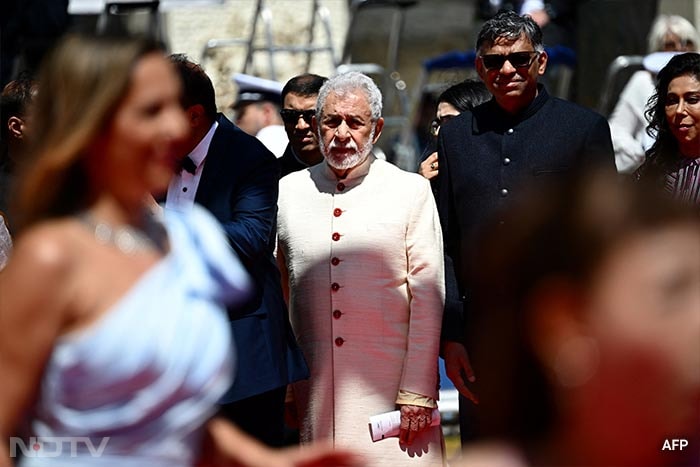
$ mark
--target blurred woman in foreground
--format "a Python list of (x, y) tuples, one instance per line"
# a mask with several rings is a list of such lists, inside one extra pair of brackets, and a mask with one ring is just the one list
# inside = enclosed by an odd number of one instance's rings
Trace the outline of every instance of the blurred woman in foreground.
[[(475, 444), (463, 453), (464, 466), (524, 466), (528, 465), (609, 466), (700, 465), (700, 221), (694, 208), (670, 199), (645, 183), (623, 183), (608, 175), (575, 178), (557, 190), (544, 190), (506, 217), (507, 230), (497, 225), (483, 241), (482, 254), (475, 261), (476, 301), (488, 311), (476, 325), (474, 364), (478, 367), (481, 435), (495, 443)], [(686, 450), (671, 450), (666, 440), (684, 439), (690, 442)]]
[[(190, 129), (180, 102), (180, 81), (159, 46), (147, 40), (69, 37), (56, 49), (42, 69), (32, 122), (30, 155), (16, 197), (17, 241), (11, 259), (0, 275), (0, 422), (0, 437), (8, 441), (27, 417), (31, 436), (39, 440), (24, 451), (23, 465), (193, 466), (201, 454), (201, 446), (207, 434), (213, 448), (206, 465), (313, 465), (314, 461), (344, 464), (345, 457), (322, 450), (271, 451), (241, 434), (235, 427), (215, 417), (216, 402), (231, 383), (232, 349), (224, 303), (244, 301), (250, 282), (212, 216), (199, 207), (189, 214), (155, 212), (150, 194), (163, 194), (178, 164), (179, 146)], [(0, 448), (0, 465), (8, 465), (17, 453), (17, 442)], [(60, 439), (83, 441), (62, 446)]]

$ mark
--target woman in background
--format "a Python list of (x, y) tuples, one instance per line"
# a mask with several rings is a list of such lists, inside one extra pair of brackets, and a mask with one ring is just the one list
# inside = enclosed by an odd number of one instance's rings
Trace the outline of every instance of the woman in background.
[[(537, 186), (537, 193), (504, 218), (508, 229), (495, 225), (483, 239), (479, 257), (473, 263), (477, 304), (490, 312), (480, 315), (472, 360), (479, 375), (477, 386), (480, 402), (478, 425), (484, 442), (466, 448), (460, 466), (619, 466), (700, 465), (700, 232), (700, 221), (694, 207), (670, 198), (648, 183), (622, 183), (609, 174), (589, 175), (573, 179), (556, 189)], [(671, 450), (667, 439), (687, 439), (688, 450)]]
[(419, 167), (419, 174), (430, 181), (438, 175), (438, 156), (435, 141), (440, 130), (440, 126), (459, 114), (476, 106), (490, 99), (491, 95), (484, 84), (480, 80), (472, 79), (468, 79), (451, 86), (442, 92), (438, 98), (438, 104), (435, 118), (431, 123), (431, 128), (430, 128), (432, 139), (423, 153)]
[(656, 134), (656, 140), (647, 153), (647, 158), (636, 174), (636, 179), (650, 179), (664, 186), (667, 191), (677, 198), (694, 204), (700, 208), (700, 54), (690, 52), (673, 57), (665, 67), (659, 72), (655, 92), (651, 99), (648, 114), (650, 122), (648, 132)]
[[(314, 461), (345, 464), (349, 458), (317, 448), (306, 451), (272, 451), (241, 434), (234, 426), (214, 416), (218, 399), (230, 385), (233, 353), (224, 304), (244, 301), (251, 283), (212, 216), (200, 207), (187, 214), (167, 212), (162, 219), (150, 196), (164, 193), (179, 162), (180, 145), (190, 129), (180, 102), (181, 83), (160, 47), (149, 40), (69, 37), (59, 45), (42, 68), (30, 134), (30, 150), (15, 199), (16, 244), (11, 259), (0, 277), (0, 369), (0, 436), (7, 441), (26, 420), (35, 443), (24, 450), (23, 465), (191, 466), (205, 453), (207, 465), (314, 465)], [(11, 442), (0, 447), (0, 465), (10, 465), (21, 444)], [(58, 444), (60, 439), (84, 440), (67, 446)], [(203, 454), (201, 447), (206, 438), (211, 449)]]
[(700, 43), (700, 37), (692, 23), (679, 15), (660, 15), (655, 19), (648, 36), (648, 54), (643, 60), (644, 69), (634, 73), (621, 93), (618, 101), (609, 118), (617, 168), (619, 173), (633, 173), (644, 161), (645, 152), (653, 143), (654, 137), (646, 132), (648, 122), (645, 116), (645, 109), (648, 101), (654, 91), (654, 81), (658, 72), (676, 52), (696, 51)]

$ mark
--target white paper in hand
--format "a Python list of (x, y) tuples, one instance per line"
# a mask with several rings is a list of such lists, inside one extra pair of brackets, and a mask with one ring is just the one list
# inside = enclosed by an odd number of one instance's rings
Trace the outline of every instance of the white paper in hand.
[[(374, 443), (388, 437), (395, 437), (399, 436), (400, 430), (400, 423), (401, 419), (399, 410), (384, 413), (372, 416), (369, 419), (369, 425), (370, 435)], [(438, 409), (433, 409), (431, 426), (439, 426), (441, 421), (440, 417), (440, 413)]]

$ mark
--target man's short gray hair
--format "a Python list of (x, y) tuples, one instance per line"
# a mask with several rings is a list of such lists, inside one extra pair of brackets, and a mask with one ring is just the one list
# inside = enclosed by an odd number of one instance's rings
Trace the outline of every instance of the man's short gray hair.
[(325, 105), (327, 97), (331, 93), (341, 96), (348, 92), (359, 91), (364, 93), (368, 101), (370, 108), (372, 121), (375, 122), (382, 116), (382, 95), (379, 89), (373, 80), (367, 76), (359, 72), (355, 72), (351, 71), (333, 76), (320, 89), (317, 101), (316, 112), (316, 117), (319, 122), (321, 121), (322, 111)]
[(505, 10), (498, 13), (493, 17), (484, 23), (478, 35), (476, 45), (476, 51), (480, 54), (484, 46), (489, 47), (494, 44), (497, 39), (502, 37), (511, 40), (516, 40), (524, 34), (527, 39), (532, 45), (537, 52), (542, 52), (544, 48), (542, 40), (542, 33), (540, 28), (534, 20), (528, 15), (521, 16), (514, 12), (509, 10)]

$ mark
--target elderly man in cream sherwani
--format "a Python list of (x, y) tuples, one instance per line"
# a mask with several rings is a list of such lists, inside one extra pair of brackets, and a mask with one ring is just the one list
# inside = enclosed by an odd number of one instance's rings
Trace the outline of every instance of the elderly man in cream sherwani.
[[(320, 439), (331, 440), (336, 446), (352, 448), (366, 457), (367, 466), (444, 465), (443, 442), (440, 425), (430, 427), (432, 409), (436, 407), (439, 339), (444, 299), (442, 241), (440, 225), (429, 183), (417, 174), (409, 173), (373, 156), (371, 151), (382, 130), (381, 94), (371, 78), (352, 71), (330, 79), (320, 91), (314, 121), (324, 162), (281, 179), (280, 186), (278, 224), (278, 259), (289, 302), (292, 325), (312, 372), (309, 380), (294, 384), (292, 393), (298, 410), (302, 443)], [(401, 436), (372, 443), (368, 426), (368, 417), (401, 408)]]

